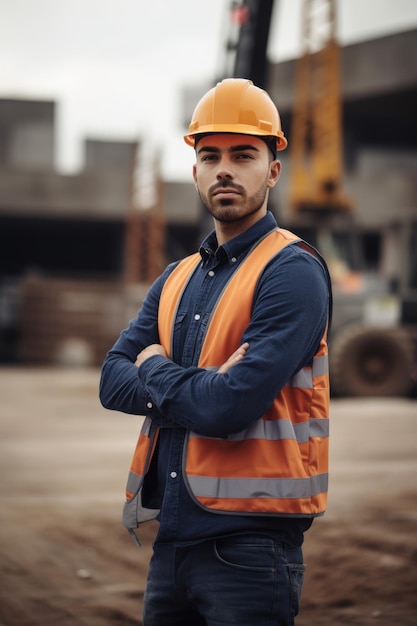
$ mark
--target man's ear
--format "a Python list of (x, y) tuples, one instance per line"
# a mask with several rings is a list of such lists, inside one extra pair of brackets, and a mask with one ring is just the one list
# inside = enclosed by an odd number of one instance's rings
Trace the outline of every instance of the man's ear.
[(194, 164), (192, 169), (192, 173), (194, 181), (194, 182), (196, 189), (198, 189), (197, 180), (197, 166), (198, 165)]
[(281, 162), (277, 160), (275, 160), (270, 163), (270, 170), (269, 174), (268, 183), (267, 184), (268, 188), (273, 188), (277, 182), (280, 176), (281, 170)]

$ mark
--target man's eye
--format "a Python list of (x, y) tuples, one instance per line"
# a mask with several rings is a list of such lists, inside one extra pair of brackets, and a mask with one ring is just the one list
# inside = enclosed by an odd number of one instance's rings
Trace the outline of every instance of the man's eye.
[(202, 162), (203, 161), (211, 161), (216, 159), (217, 158), (216, 155), (210, 154), (208, 154), (201, 157)]
[(251, 159), (252, 157), (252, 155), (248, 153), (240, 153), (236, 155), (236, 158), (241, 159)]

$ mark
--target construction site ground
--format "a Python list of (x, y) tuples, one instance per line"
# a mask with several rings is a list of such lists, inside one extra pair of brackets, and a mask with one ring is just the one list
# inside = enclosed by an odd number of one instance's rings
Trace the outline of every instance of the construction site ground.
[[(142, 598), (155, 528), (151, 523), (140, 530), (143, 547), (139, 550), (121, 524), (120, 516), (128, 467), (142, 419), (104, 410), (97, 399), (99, 369), (31, 368), (0, 368), (0, 473), (0, 626), (78, 626), (141, 625)], [(417, 624), (417, 399), (336, 399), (331, 404), (331, 476), (328, 513), (307, 532), (304, 551), (307, 568), (297, 626), (340, 626), (344, 624), (366, 626), (409, 626)]]

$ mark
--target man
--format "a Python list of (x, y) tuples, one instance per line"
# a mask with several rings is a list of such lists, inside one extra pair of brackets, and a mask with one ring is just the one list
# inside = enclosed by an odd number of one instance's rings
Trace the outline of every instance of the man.
[(297, 612), (304, 570), (301, 545), (314, 517), (323, 514), (326, 505), (329, 395), (326, 340), (330, 309), (330, 284), (325, 263), (313, 249), (289, 232), (278, 228), (267, 208), (269, 190), (278, 182), (281, 166), (275, 154), (287, 146), (275, 105), (266, 93), (245, 79), (226, 79), (207, 93), (197, 105), (185, 142), (195, 148), (194, 182), (203, 204), (214, 220), (214, 231), (204, 240), (198, 253), (168, 267), (152, 286), (140, 311), (106, 357), (102, 372), (100, 398), (106, 408), (147, 416), (134, 455), (128, 481), (123, 523), (131, 530), (152, 517), (160, 521), (150, 565), (144, 601), (143, 626), (184, 625), (292, 625)]

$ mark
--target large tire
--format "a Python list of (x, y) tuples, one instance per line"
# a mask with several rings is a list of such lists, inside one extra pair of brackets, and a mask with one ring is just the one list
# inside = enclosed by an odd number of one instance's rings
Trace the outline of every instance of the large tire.
[(409, 392), (412, 382), (410, 376), (413, 358), (412, 345), (406, 334), (399, 329), (372, 328), (357, 324), (344, 327), (330, 340), (330, 375), (332, 394), (340, 396), (404, 396)]

